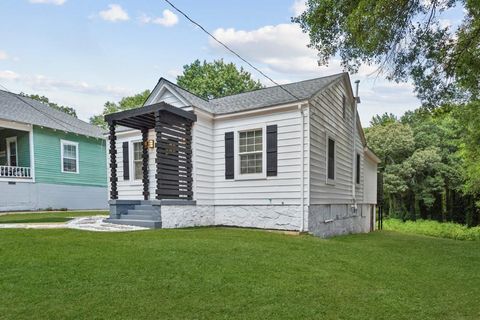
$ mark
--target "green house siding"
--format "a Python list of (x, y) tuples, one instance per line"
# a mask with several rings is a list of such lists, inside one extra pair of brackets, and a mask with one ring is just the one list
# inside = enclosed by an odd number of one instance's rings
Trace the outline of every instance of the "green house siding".
[[(34, 132), (35, 177), (36, 182), (58, 184), (86, 185), (107, 187), (106, 144), (105, 140), (73, 134), (34, 126)], [(61, 161), (61, 140), (66, 140), (78, 143), (79, 167), (79, 173), (70, 173), (62, 172)]]
[(7, 159), (6, 155), (7, 151), (6, 143), (6, 139), (12, 137), (17, 137), (17, 156), (18, 162), (17, 166), (26, 167), (30, 166), (30, 160), (29, 137), (29, 132), (11, 129), (4, 129), (0, 131), (0, 153), (4, 152), (4, 156), (0, 156), (0, 165), (7, 165)]

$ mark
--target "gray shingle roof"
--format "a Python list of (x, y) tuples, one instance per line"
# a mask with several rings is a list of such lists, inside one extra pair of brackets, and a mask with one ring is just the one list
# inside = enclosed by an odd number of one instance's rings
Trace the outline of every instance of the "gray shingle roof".
[[(343, 76), (345, 74), (338, 74), (329, 76), (287, 84), (281, 86), (275, 86), (220, 98), (210, 100), (214, 105), (215, 114), (223, 114), (266, 107), (295, 102), (296, 101), (309, 99), (318, 92), (326, 87), (330, 84)], [(287, 93), (282, 87), (288, 90)], [(292, 93), (295, 97), (288, 93)]]
[[(280, 86), (269, 87), (234, 95), (208, 100), (203, 99), (178, 86), (164, 79), (163, 80), (173, 85), (176, 92), (192, 105), (199, 108), (215, 114), (225, 114), (289, 103), (309, 99), (318, 92), (345, 75), (344, 73), (318, 78), (287, 84)], [(282, 87), (289, 91), (287, 93)], [(295, 97), (288, 93), (291, 92)]]
[[(193, 106), (203, 109), (212, 113), (214, 112), (213, 107), (212, 109), (213, 105), (209, 101), (202, 98), (184, 89), (173, 83), (169, 82), (169, 83), (173, 85), (173, 89)], [(162, 79), (166, 81), (168, 80)]]
[(0, 119), (18, 122), (40, 126), (93, 137), (103, 138), (102, 129), (98, 127), (85, 122), (58, 110), (54, 109), (47, 105), (38, 101), (0, 90)]

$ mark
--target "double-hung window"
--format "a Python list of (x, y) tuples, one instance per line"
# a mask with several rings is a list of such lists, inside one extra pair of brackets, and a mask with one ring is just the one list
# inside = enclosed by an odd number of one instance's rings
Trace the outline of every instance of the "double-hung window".
[(79, 173), (79, 156), (78, 143), (69, 141), (61, 140), (61, 154), (62, 168), (62, 172), (69, 173)]
[(143, 149), (142, 142), (134, 142), (133, 145), (133, 162), (134, 176), (134, 180), (141, 180), (142, 178), (143, 173), (142, 168), (143, 162), (142, 157)]
[(253, 130), (243, 131), (239, 132), (239, 147), (240, 169), (240, 174), (248, 174), (263, 173), (263, 134), (262, 129), (255, 129)]

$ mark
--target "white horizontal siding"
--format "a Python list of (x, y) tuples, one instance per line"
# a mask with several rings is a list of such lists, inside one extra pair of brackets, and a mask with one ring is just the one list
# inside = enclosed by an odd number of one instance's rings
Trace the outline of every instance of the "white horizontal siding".
[[(353, 110), (351, 102), (347, 101), (347, 107), (345, 119), (343, 116), (343, 94), (347, 97), (344, 81), (341, 81), (312, 98), (310, 104), (310, 204), (327, 204), (352, 203), (352, 178), (354, 173), (353, 162), (353, 148), (352, 143), (353, 121)], [(336, 168), (334, 184), (327, 184), (326, 173), (326, 144), (328, 135), (335, 140), (336, 152)], [(363, 146), (358, 130), (356, 130), (356, 150), (361, 156), (361, 168), (363, 165)], [(361, 169), (361, 179), (360, 184), (356, 186), (356, 194), (357, 201), (363, 201), (363, 169)]]
[(194, 198), (199, 205), (209, 205), (213, 204), (214, 198), (214, 182), (213, 178), (214, 174), (213, 157), (213, 143), (212, 139), (213, 127), (213, 120), (199, 112), (197, 115), (197, 121), (194, 123), (192, 133), (193, 136), (192, 141), (193, 156), (192, 154), (193, 168), (193, 184)]
[[(301, 191), (301, 156), (302, 152), (301, 139), (301, 115), (298, 109), (276, 112), (266, 115), (250, 115), (245, 117), (232, 119), (217, 119), (214, 124), (213, 137), (213, 155), (214, 173), (213, 177), (215, 194), (214, 205), (239, 205), (300, 204), (302, 196)], [(278, 132), (278, 176), (247, 180), (239, 179), (237, 172), (235, 179), (225, 179), (225, 149), (224, 138), (225, 132), (235, 131), (244, 127), (260, 127), (277, 124)], [(303, 145), (305, 160), (304, 202), (308, 201), (308, 112), (303, 120), (305, 124), (304, 129), (305, 140)], [(235, 162), (239, 161), (236, 153)], [(235, 139), (239, 138), (235, 133)]]
[(377, 204), (377, 164), (371, 160), (367, 157), (365, 157), (364, 168), (364, 184), (365, 188), (364, 195), (364, 202), (371, 204)]

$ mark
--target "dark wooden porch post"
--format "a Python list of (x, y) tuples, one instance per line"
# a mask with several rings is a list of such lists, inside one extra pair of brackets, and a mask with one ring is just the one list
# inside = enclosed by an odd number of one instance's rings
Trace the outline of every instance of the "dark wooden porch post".
[(116, 148), (116, 144), (115, 121), (111, 121), (113, 122), (109, 122), (109, 131), (110, 151), (109, 149), (110, 157), (110, 184), (111, 186), (110, 195), (111, 200), (118, 199), (117, 182), (118, 181), (117, 174)]
[(162, 146), (161, 139), (161, 128), (160, 119), (161, 115), (159, 111), (154, 112), (155, 119), (155, 123), (156, 143), (156, 175), (155, 173), (156, 181), (156, 194), (155, 196), (157, 200), (161, 199), (160, 193), (161, 183), (160, 177), (161, 173), (161, 170), (160, 165), (162, 156), (161, 147)]
[(192, 187), (193, 181), (191, 181), (192, 177), (193, 166), (192, 163), (192, 128), (193, 122), (189, 120), (187, 120), (185, 126), (185, 132), (186, 136), (185, 141), (185, 157), (186, 155), (185, 164), (185, 168), (187, 175), (186, 179), (187, 187), (187, 192), (190, 192), (187, 196), (188, 201), (193, 199), (193, 189)]
[(142, 132), (142, 142), (143, 147), (142, 152), (142, 170), (143, 176), (142, 180), (143, 184), (143, 192), (144, 200), (148, 200), (149, 198), (149, 188), (148, 167), (149, 156), (148, 151), (148, 130), (147, 128), (143, 128), (141, 132)]

